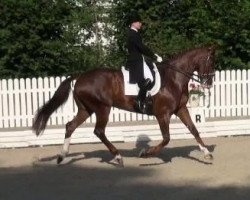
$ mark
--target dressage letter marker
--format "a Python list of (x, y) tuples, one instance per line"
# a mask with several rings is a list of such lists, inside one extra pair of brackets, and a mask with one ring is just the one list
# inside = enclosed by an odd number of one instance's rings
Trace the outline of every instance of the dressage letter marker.
[(202, 107), (196, 107), (194, 108), (190, 108), (190, 111), (191, 117), (193, 121), (193, 122), (198, 123), (204, 123), (205, 121), (204, 108)]

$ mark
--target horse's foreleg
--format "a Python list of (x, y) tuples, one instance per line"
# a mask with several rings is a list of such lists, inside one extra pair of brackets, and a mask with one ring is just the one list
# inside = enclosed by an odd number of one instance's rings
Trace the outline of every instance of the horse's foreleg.
[(209, 151), (204, 143), (200, 137), (199, 133), (192, 120), (188, 110), (187, 107), (183, 107), (179, 110), (178, 110), (177, 114), (176, 114), (189, 130), (191, 133), (195, 138), (199, 145), (200, 150), (205, 154), (205, 158), (207, 159), (211, 159), (213, 158), (211, 152), (209, 152)]
[(163, 115), (161, 116), (157, 116), (157, 118), (160, 128), (163, 138), (163, 139), (158, 145), (151, 147), (146, 150), (142, 150), (139, 155), (141, 157), (146, 157), (154, 155), (159, 153), (163, 147), (167, 145), (168, 144), (170, 140), (169, 127), (170, 119), (169, 115)]
[(68, 122), (66, 125), (66, 130), (64, 142), (62, 150), (60, 155), (58, 155), (57, 162), (59, 164), (61, 163), (68, 153), (69, 152), (69, 148), (71, 137), (72, 134), (77, 127), (81, 124), (89, 117), (89, 113), (85, 110), (81, 109), (79, 109), (77, 114), (72, 121)]
[(104, 106), (103, 107), (99, 106), (99, 108), (97, 112), (96, 113), (96, 125), (94, 130), (94, 134), (102, 141), (109, 150), (114, 157), (114, 159), (110, 162), (117, 165), (123, 166), (123, 160), (121, 156), (116, 148), (107, 138), (105, 134), (105, 129), (108, 121), (110, 110), (112, 108)]

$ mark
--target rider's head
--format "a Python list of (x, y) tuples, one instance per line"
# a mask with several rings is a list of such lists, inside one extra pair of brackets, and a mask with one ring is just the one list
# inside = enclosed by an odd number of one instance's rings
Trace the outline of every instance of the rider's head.
[(130, 28), (135, 28), (133, 29), (139, 30), (141, 28), (142, 24), (142, 22), (140, 21), (142, 21), (139, 15), (135, 15), (131, 17), (129, 24), (130, 24)]

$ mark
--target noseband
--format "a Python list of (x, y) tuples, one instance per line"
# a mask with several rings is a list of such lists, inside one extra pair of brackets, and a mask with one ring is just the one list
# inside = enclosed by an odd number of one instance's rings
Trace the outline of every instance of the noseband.
[[(201, 85), (206, 85), (207, 82), (215, 76), (215, 73), (205, 73), (203, 74), (198, 76), (198, 79), (202, 80), (200, 81)], [(210, 55), (208, 55), (206, 61), (205, 68), (207, 71), (208, 62), (210, 58)]]
[[(209, 73), (200, 75), (194, 74), (190, 75), (192, 80), (196, 81), (202, 85), (204, 85), (211, 79), (215, 76), (215, 73)], [(196, 77), (198, 78), (193, 78)]]

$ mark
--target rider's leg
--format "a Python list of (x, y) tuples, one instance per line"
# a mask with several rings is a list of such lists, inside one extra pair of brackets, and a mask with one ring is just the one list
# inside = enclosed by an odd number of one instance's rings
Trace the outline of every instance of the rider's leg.
[(147, 79), (143, 79), (139, 84), (138, 83), (140, 90), (136, 100), (139, 108), (141, 112), (142, 110), (143, 114), (146, 110), (144, 109), (146, 108), (145, 103), (146, 95), (151, 83), (151, 81), (148, 77)]

